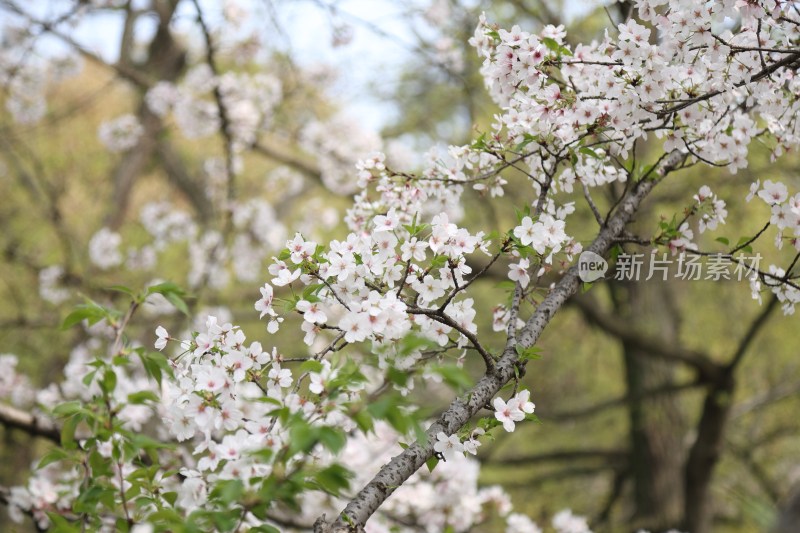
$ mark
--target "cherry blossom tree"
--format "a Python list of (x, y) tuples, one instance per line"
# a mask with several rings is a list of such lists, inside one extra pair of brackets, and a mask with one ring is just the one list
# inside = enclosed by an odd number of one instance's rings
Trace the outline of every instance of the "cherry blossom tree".
[[(31, 517), (39, 528), (59, 530), (384, 531), (463, 531), (500, 522), (509, 531), (540, 531), (530, 518), (512, 511), (508, 496), (498, 487), (479, 487), (475, 455), (486, 440), (537, 420), (533, 395), (522, 382), (542, 335), (562, 308), (574, 301), (586, 317), (634, 346), (690, 366), (706, 389), (700, 424), (688, 454), (681, 529), (700, 533), (711, 528), (710, 485), (736, 385), (735, 371), (773, 310), (792, 316), (800, 297), (795, 269), (800, 253), (800, 195), (776, 177), (753, 183), (749, 198), (723, 198), (718, 181), (684, 193), (686, 209), (650, 228), (633, 223), (647, 214), (648, 198), (692, 167), (720, 167), (733, 174), (747, 167), (751, 144), (762, 143), (776, 160), (797, 145), (798, 14), (793, 3), (728, 1), (700, 4), (681, 0), (636, 2), (634, 12), (592, 44), (570, 44), (563, 26), (547, 24), (539, 32), (502, 28), (481, 15), (470, 43), (482, 61), (481, 76), (498, 109), (491, 126), (466, 144), (429, 151), (418, 168), (410, 168), (353, 120), (318, 109), (297, 110), (282, 77), (266, 69), (226, 69), (226, 62), (254, 56), (259, 38), (247, 33), (242, 6), (227, 3), (219, 21), (198, 2), (161, 1), (141, 10), (131, 3), (76, 3), (52, 20), (3, 0), (19, 31), (2, 61), (7, 110), (21, 124), (43, 120), (48, 64), (27, 58), (40, 34), (54, 35), (87, 61), (111, 70), (136, 89), (137, 108), (101, 125), (97, 140), (120, 161), (112, 171), (114, 206), (86, 246), (95, 273), (120, 267), (155, 275), (140, 290), (116, 284), (117, 300), (100, 301), (93, 291), (64, 321), (64, 327), (81, 327), (86, 338), (71, 353), (61, 382), (37, 391), (16, 369), (16, 357), (3, 356), (3, 393), (16, 407), (3, 408), (2, 422), (54, 442), (26, 482), (1, 494), (14, 518)], [(649, 343), (575, 295), (592, 284), (583, 279), (579, 256), (585, 254), (635, 266), (631, 245), (657, 258), (675, 256), (735, 264), (761, 310), (728, 358), (714, 358)], [(310, 226), (294, 232), (279, 222), (279, 204), (304, 193), (295, 172), (338, 192), (355, 194), (344, 218), (349, 234), (331, 237)], [(132, 202), (133, 184), (156, 159), (199, 218), (161, 200), (141, 206), (141, 223), (148, 242), (123, 252), (120, 226)], [(223, 310), (195, 309), (188, 294), (224, 288), (234, 279), (261, 291), (253, 306), (274, 344), (251, 341)], [(73, 41), (64, 26), (107, 9), (125, 15), (120, 59), (112, 64)], [(287, 189), (273, 204), (240, 194), (242, 179), (256, 156), (284, 164), (269, 177)], [(170, 132), (192, 141), (214, 139), (222, 148), (203, 162), (204, 184), (187, 173)], [(737, 242), (721, 237), (709, 246), (699, 235), (722, 229), (733, 206), (742, 204), (765, 220)], [(471, 195), (516, 215), (502, 232), (473, 228), (465, 204)], [(39, 268), (40, 296), (56, 303), (71, 299), (72, 264)], [(193, 15), (203, 52), (192, 59), (170, 26), (185, 8)], [(186, 287), (156, 278), (159, 258), (182, 246)], [(131, 333), (135, 317), (151, 309), (182, 312), (192, 324), (164, 318), (139, 339)], [(127, 47), (142, 16), (158, 21), (146, 54), (136, 59)], [(427, 409), (418, 390), (445, 386), (449, 405), (439, 413)], [(557, 531), (589, 531), (585, 519), (563, 510), (551, 519)], [(480, 306), (476, 293), (480, 281), (497, 276), (509, 281), (493, 291), (494, 306)], [(272, 142), (279, 134), (316, 158), (313, 165)], [(312, 90), (321, 75), (302, 72), (294, 90)], [(592, 214), (591, 228), (574, 222), (578, 204)], [(755, 264), (745, 255), (763, 249), (772, 264)], [(277, 124), (287, 112), (298, 112), (297, 124)], [(492, 321), (492, 333), (479, 328), (480, 317)], [(57, 221), (59, 204), (50, 198), (52, 216)]]

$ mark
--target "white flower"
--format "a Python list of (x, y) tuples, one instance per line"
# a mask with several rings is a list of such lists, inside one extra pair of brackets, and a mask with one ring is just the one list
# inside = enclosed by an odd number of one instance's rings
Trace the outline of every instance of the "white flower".
[(331, 368), (330, 362), (323, 360), (322, 362), (323, 368), (320, 373), (312, 372), (310, 375), (309, 391), (315, 394), (320, 394), (326, 389), (326, 383), (336, 376), (336, 371)]
[(416, 279), (411, 282), (412, 288), (419, 293), (421, 299), (425, 302), (432, 302), (445, 294), (445, 288), (446, 286), (443, 280), (438, 280), (428, 273), (421, 281)]
[(516, 237), (520, 239), (521, 243), (526, 246), (531, 245), (536, 237), (536, 229), (531, 217), (526, 216), (522, 220), (521, 225), (516, 227), (513, 232)]
[(704, 185), (700, 189), (698, 193), (694, 197), (695, 201), (699, 203), (703, 202), (714, 195), (711, 190), (708, 186)]
[(456, 435), (447, 436), (444, 432), (439, 432), (437, 435), (437, 441), (434, 445), (434, 450), (444, 456), (445, 461), (454, 461), (458, 456), (458, 455), (463, 453), (464, 447)]
[(757, 195), (767, 203), (771, 205), (784, 203), (788, 196), (788, 192), (787, 188), (783, 183), (779, 182), (774, 183), (770, 180), (766, 180), (762, 188)]
[(502, 422), (504, 429), (508, 432), (513, 432), (515, 428), (515, 423), (524, 420), (525, 414), (519, 407), (518, 399), (512, 398), (507, 404), (502, 398), (498, 397), (493, 400), (493, 405), (495, 409), (495, 415), (496, 419)]
[(303, 261), (312, 257), (316, 249), (316, 243), (311, 241), (305, 241), (300, 233), (297, 233), (293, 240), (287, 242), (286, 245), (290, 252), (290, 258), (293, 264), (301, 264)]
[(56, 265), (41, 269), (39, 273), (39, 291), (40, 297), (44, 300), (54, 304), (59, 304), (68, 299), (71, 294), (70, 290), (60, 285), (64, 272), (63, 267)]
[(121, 242), (121, 236), (108, 228), (103, 227), (93, 236), (89, 243), (89, 255), (92, 263), (101, 269), (105, 270), (119, 265), (124, 261), (119, 249)]
[(468, 453), (473, 455), (477, 455), (477, 449), (481, 444), (478, 437), (486, 432), (480, 428), (475, 428), (472, 432), (469, 439), (463, 442), (464, 451)]
[(296, 269), (293, 271), (287, 267), (283, 269), (279, 270), (277, 277), (273, 278), (272, 283), (276, 286), (285, 286), (290, 284), (299, 278), (301, 273), (301, 269)]
[(155, 348), (160, 351), (165, 347), (169, 338), (169, 335), (166, 329), (162, 326), (158, 326), (156, 330), (157, 337), (158, 337), (155, 343)]
[(279, 328), (281, 323), (284, 321), (283, 317), (276, 317), (268, 322), (267, 329), (268, 333), (273, 334), (277, 332)]
[(324, 324), (327, 320), (327, 316), (322, 310), (319, 302), (311, 303), (305, 300), (299, 300), (295, 306), (297, 310), (303, 313), (304, 319), (305, 321), (318, 324)]
[(530, 262), (528, 258), (523, 258), (517, 263), (513, 263), (509, 265), (509, 271), (508, 276), (510, 280), (521, 283), (520, 284), (523, 289), (527, 287), (530, 281), (530, 276), (528, 270), (530, 267)]
[(392, 209), (385, 215), (379, 215), (374, 218), (375, 232), (394, 231), (399, 225), (399, 219), (394, 209)]
[(272, 286), (265, 284), (260, 290), (262, 298), (255, 303), (255, 309), (261, 312), (259, 318), (263, 318), (265, 314), (267, 314), (275, 318), (276, 314), (272, 307), (272, 304), (274, 295)]
[(506, 519), (507, 526), (506, 533), (542, 533), (542, 530), (527, 516), (517, 513), (510, 513)]
[(530, 395), (530, 390), (523, 390), (517, 393), (515, 397), (518, 406), (524, 413), (529, 414), (533, 413), (535, 409), (535, 404), (529, 401)]
[(282, 369), (278, 364), (274, 364), (268, 374), (268, 379), (271, 385), (275, 385), (281, 388), (286, 388), (292, 386), (292, 374), (290, 369)]
[(746, 198), (746, 202), (750, 202), (756, 194), (757, 194), (760, 187), (760, 180), (755, 181), (757, 182), (752, 183), (749, 189), (749, 193)]
[(401, 253), (402, 251), (401, 259), (404, 261), (408, 261), (412, 258), (417, 261), (424, 261), (426, 257), (426, 250), (428, 246), (428, 243), (424, 241), (419, 241), (416, 237), (412, 237), (409, 241), (404, 242), (401, 246)]
[(338, 327), (345, 332), (345, 340), (349, 343), (359, 342), (364, 341), (371, 332), (369, 316), (367, 313), (347, 313), (340, 321)]
[(551, 523), (558, 533), (591, 533), (585, 518), (575, 515), (568, 509), (561, 511), (554, 516)]
[(135, 146), (145, 131), (135, 116), (130, 114), (125, 114), (111, 121), (105, 122), (99, 127), (98, 134), (99, 139), (108, 150), (112, 152), (121, 152), (129, 150)]

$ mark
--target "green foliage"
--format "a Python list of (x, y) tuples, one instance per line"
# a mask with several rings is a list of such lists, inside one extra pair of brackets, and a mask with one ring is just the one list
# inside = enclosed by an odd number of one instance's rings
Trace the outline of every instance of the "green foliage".
[(548, 37), (544, 37), (540, 40), (547, 48), (556, 53), (559, 57), (564, 56), (570, 57), (574, 54), (567, 48), (559, 44), (555, 39)]
[(537, 360), (542, 358), (541, 350), (538, 346), (524, 347), (518, 343), (514, 348), (519, 360), (525, 362), (533, 360)]
[(77, 306), (64, 320), (62, 324), (62, 329), (68, 329), (85, 320), (91, 326), (105, 319), (112, 323), (121, 316), (121, 313), (112, 309), (108, 309), (88, 298), (85, 298), (85, 303)]
[(453, 364), (442, 364), (440, 365), (433, 365), (429, 368), (433, 373), (438, 374), (449, 387), (459, 392), (470, 389), (475, 383), (468, 373), (463, 367)]
[(185, 301), (186, 294), (184, 290), (174, 283), (170, 282), (166, 282), (148, 287), (143, 296), (136, 300), (140, 303), (143, 302), (147, 296), (154, 294), (161, 294), (177, 309), (186, 316), (190, 316), (189, 309)]

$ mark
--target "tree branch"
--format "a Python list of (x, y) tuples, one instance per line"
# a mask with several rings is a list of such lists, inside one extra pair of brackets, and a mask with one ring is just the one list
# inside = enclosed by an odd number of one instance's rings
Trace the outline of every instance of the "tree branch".
[(40, 418), (26, 411), (4, 404), (0, 404), (0, 424), (6, 427), (22, 430), (30, 435), (45, 438), (60, 445), (60, 429), (50, 420), (46, 418)]
[(524, 456), (515, 456), (496, 459), (492, 461), (492, 465), (507, 466), (514, 466), (561, 461), (592, 460), (602, 460), (608, 462), (626, 462), (627, 457), (629, 452), (627, 450), (611, 449), (579, 449), (577, 450), (562, 450), (546, 452)]
[[(439, 432), (451, 435), (463, 426), (491, 400), (507, 382), (514, 378), (519, 358), (513, 344), (509, 342), (493, 371), (487, 372), (466, 395), (455, 399), (450, 405), (427, 430), (425, 441), (418, 440), (382, 467), (375, 477), (350, 501), (332, 525), (323, 519), (316, 521), (314, 529), (315, 533), (335, 533), (351, 531), (362, 531), (367, 521), (383, 502), (434, 454), (433, 445)], [(606, 254), (614, 239), (619, 236), (642, 202), (663, 177), (676, 168), (685, 160), (685, 154), (676, 151), (665, 159), (666, 164), (651, 178), (638, 181), (626, 195), (615, 212), (587, 250), (601, 255)], [(555, 314), (578, 289), (580, 285), (577, 266), (572, 266), (540, 304), (517, 336), (517, 343), (524, 348), (532, 347)]]
[(684, 383), (666, 383), (660, 386), (644, 390), (639, 394), (627, 394), (621, 397), (608, 400), (585, 407), (569, 411), (553, 412), (542, 416), (543, 419), (558, 421), (571, 421), (579, 418), (590, 417), (598, 414), (608, 409), (624, 406), (632, 402), (638, 402), (646, 399), (663, 395), (667, 395), (693, 389), (701, 386), (704, 384), (696, 380)]
[(590, 301), (590, 297), (584, 296), (570, 300), (579, 309), (586, 320), (616, 338), (640, 349), (642, 353), (691, 366), (697, 372), (699, 381), (706, 382), (712, 382), (719, 377), (722, 370), (721, 366), (714, 362), (707, 354), (685, 349), (673, 342), (649, 337), (631, 329), (627, 324), (608, 313), (601, 311), (597, 302)]

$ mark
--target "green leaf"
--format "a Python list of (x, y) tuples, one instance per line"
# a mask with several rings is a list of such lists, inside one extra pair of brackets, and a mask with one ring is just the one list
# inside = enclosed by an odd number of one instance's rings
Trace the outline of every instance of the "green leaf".
[(140, 391), (133, 393), (128, 394), (128, 403), (133, 404), (144, 404), (150, 402), (154, 403), (158, 403), (159, 399), (157, 395), (151, 391)]
[(431, 366), (431, 370), (442, 377), (443, 381), (452, 388), (456, 390), (465, 390), (470, 388), (473, 384), (473, 380), (463, 368), (453, 364), (446, 365)]
[(579, 149), (579, 153), (590, 156), (590, 157), (601, 160), (603, 159), (599, 154), (590, 148), (586, 147), (583, 147)]
[(426, 446), (428, 442), (428, 437), (427, 433), (421, 423), (415, 416), (411, 418), (412, 429), (418, 443), (423, 446)]
[(354, 415), (353, 413), (352, 418), (362, 432), (367, 433), (373, 430), (374, 426), (373, 420), (369, 413), (363, 410), (359, 410)]
[(178, 496), (177, 492), (171, 492), (165, 492), (161, 493), (161, 495), (169, 504), (174, 506), (174, 505), (177, 500), (177, 496)]
[(367, 406), (367, 410), (374, 418), (385, 420), (395, 429), (402, 434), (405, 434), (411, 427), (409, 415), (399, 408), (403, 401), (399, 394), (389, 394), (371, 403)]
[(318, 429), (318, 440), (330, 451), (335, 454), (339, 452), (344, 446), (347, 440), (346, 436), (342, 431), (329, 427), (324, 426), (319, 428)]
[(438, 465), (439, 461), (438, 456), (437, 458), (435, 455), (431, 457), (426, 461), (426, 465), (429, 471), (429, 472), (433, 472), (434, 468)]
[(77, 513), (96, 513), (98, 504), (102, 504), (112, 508), (116, 492), (109, 488), (106, 488), (98, 484), (94, 484), (87, 489), (80, 492), (78, 497), (73, 504), (73, 511)]
[(97, 370), (94, 370), (85, 375), (82, 381), (85, 386), (90, 386), (94, 379), (97, 372)]
[(283, 261), (287, 260), (291, 257), (291, 253), (289, 249), (285, 248), (280, 252), (278, 256), (278, 260)]
[(249, 528), (248, 531), (255, 533), (281, 533), (280, 530), (270, 525), (262, 524), (257, 526)]
[(417, 334), (412, 333), (403, 337), (400, 342), (399, 349), (399, 354), (403, 356), (407, 356), (413, 353), (423, 350), (434, 349), (438, 347), (438, 346), (435, 342), (428, 338)]
[(181, 287), (176, 284), (172, 282), (164, 282), (149, 286), (146, 291), (147, 295), (156, 294), (156, 293), (164, 295), (168, 293), (175, 293), (180, 295), (184, 295), (185, 293)]
[(54, 416), (59, 417), (64, 417), (69, 416), (80, 413), (84, 410), (82, 403), (79, 401), (75, 400), (73, 401), (63, 402), (55, 407), (52, 412)]
[(154, 352), (136, 351), (148, 375), (151, 377), (160, 385), (162, 380), (163, 374), (172, 375), (172, 369), (166, 356), (160, 352)]
[(386, 379), (390, 382), (400, 387), (406, 387), (410, 378), (410, 372), (400, 370), (393, 366), (388, 366), (387, 372)]
[[(648, 179), (653, 180), (659, 178), (659, 174), (657, 172), (653, 172), (651, 171), (655, 168), (656, 164), (652, 164), (647, 166), (642, 169), (641, 176), (648, 176)], [(631, 171), (632, 173), (632, 168)]]
[(727, 246), (730, 244), (729, 239), (728, 239), (724, 237), (719, 237), (714, 240), (717, 242), (719, 242)]
[[(485, 150), (487, 147), (486, 138), (488, 133), (484, 132), (472, 143), (471, 148), (474, 150)], [(409, 233), (414, 234), (410, 230)]]
[(117, 384), (117, 377), (115, 372), (111, 368), (107, 368), (103, 375), (103, 378), (100, 380), (99, 384), (103, 392), (108, 395), (111, 395), (115, 389)]
[(105, 289), (112, 291), (120, 292), (132, 297), (133, 297), (133, 290), (125, 286), (119, 285), (115, 285), (108, 287)]
[(350, 484), (350, 479), (354, 476), (351, 472), (342, 466), (337, 464), (333, 464), (317, 473), (314, 477), (315, 480), (323, 490), (335, 496), (339, 495), (343, 489), (348, 489)]
[(544, 37), (540, 39), (544, 45), (549, 49), (559, 55), (571, 56), (573, 55), (571, 51), (565, 47), (559, 44), (555, 39), (548, 37)]
[(531, 421), (537, 423), (541, 423), (541, 421), (535, 414), (529, 413), (530, 414), (526, 414), (525, 419), (527, 421)]
[(317, 294), (324, 286), (324, 284), (311, 284), (304, 289), (302, 293), (302, 298), (312, 303), (319, 301)]
[(532, 135), (527, 133), (523, 135), (523, 140), (514, 147), (514, 152), (519, 152), (523, 150), (527, 146), (531, 143), (537, 139)]
[(430, 270), (435, 270), (445, 266), (450, 258), (444, 255), (436, 255), (431, 259), (430, 266)]
[(186, 294), (184, 290), (173, 282), (165, 282), (148, 287), (147, 291), (147, 295), (156, 294), (156, 293), (161, 294), (177, 309), (186, 316), (189, 316), (189, 310), (183, 298)]
[(187, 305), (181, 297), (173, 293), (165, 294), (165, 298), (177, 309), (186, 316), (191, 316)]
[(88, 461), (92, 472), (92, 476), (96, 479), (102, 476), (106, 476), (113, 475), (112, 466), (112, 461), (108, 458), (103, 456), (95, 449), (89, 454)]
[(227, 504), (240, 501), (244, 492), (244, 485), (242, 481), (237, 479), (229, 480), (218, 481), (215, 485), (215, 487), (211, 494), (212, 497), (218, 498), (222, 503)]
[(609, 262), (614, 264), (617, 260), (618, 256), (624, 252), (623, 248), (619, 243), (613, 245), (609, 251)]
[(531, 346), (530, 348), (526, 348), (518, 343), (514, 348), (514, 351), (516, 351), (520, 361), (531, 361), (542, 358), (541, 348), (537, 346)]
[(61, 515), (54, 512), (46, 512), (51, 524), (47, 531), (51, 533), (77, 533), (81, 532), (81, 526), (77, 524), (74, 525)]
[(42, 457), (36, 467), (36, 469), (40, 469), (50, 464), (61, 461), (71, 456), (65, 451), (61, 448), (56, 447), (52, 449), (46, 454)]
[[(752, 239), (752, 237), (742, 236), (737, 243), (735, 248), (739, 248), (740, 247)], [(742, 251), (749, 254), (753, 252), (752, 245), (748, 245), (743, 247), (740, 251)]]
[(289, 448), (289, 457), (299, 453), (304, 453), (309, 452), (318, 441), (318, 431), (303, 420), (301, 419), (295, 419), (291, 425), (290, 431)]
[(66, 330), (86, 319), (90, 326), (95, 324), (106, 318), (110, 319), (114, 317), (115, 313), (101, 306), (92, 300), (86, 299), (86, 303), (77, 305), (75, 309), (65, 318), (60, 329)]
[(324, 368), (321, 362), (313, 359), (304, 362), (300, 365), (299, 370), (300, 373), (310, 372), (315, 373), (321, 373)]

